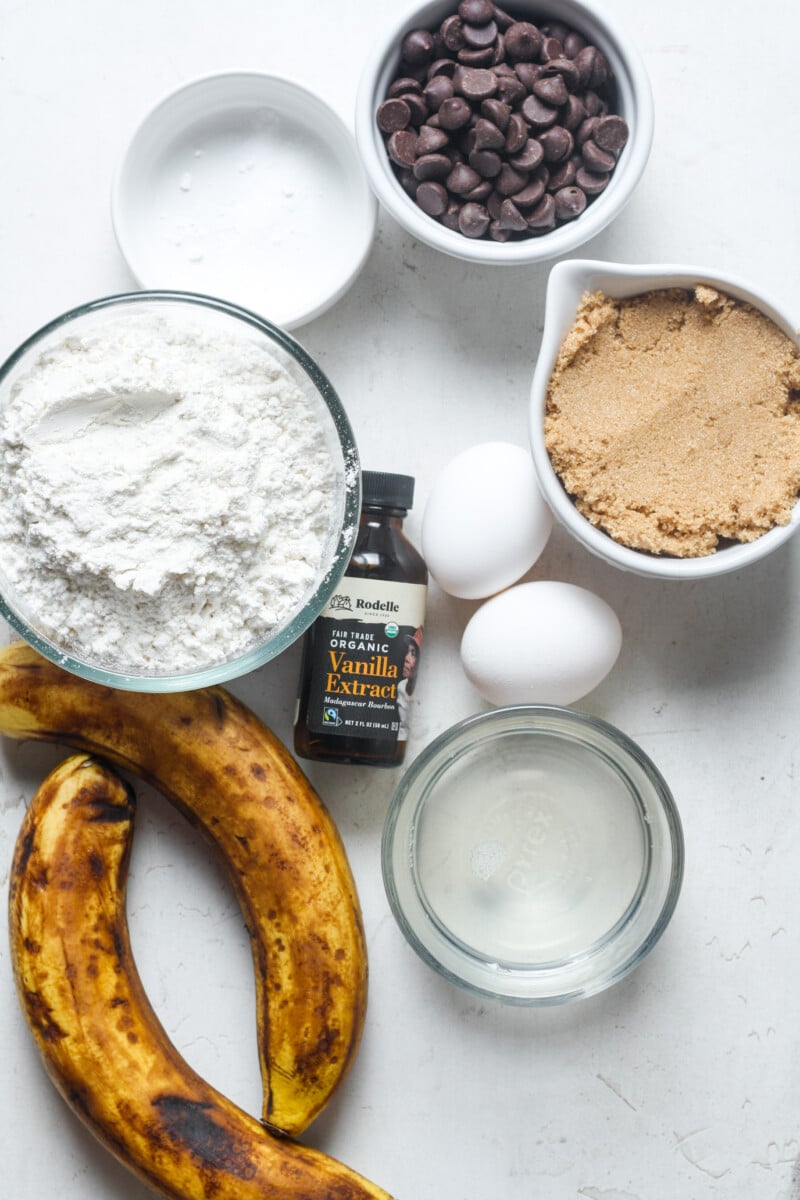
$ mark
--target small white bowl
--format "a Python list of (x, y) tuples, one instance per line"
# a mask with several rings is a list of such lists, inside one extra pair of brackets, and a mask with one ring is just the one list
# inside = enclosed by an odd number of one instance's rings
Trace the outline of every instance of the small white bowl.
[(548, 385), (562, 341), (573, 324), (582, 296), (587, 292), (601, 291), (612, 299), (624, 299), (651, 291), (673, 287), (690, 289), (699, 284), (707, 284), (762, 311), (798, 345), (797, 325), (766, 296), (738, 278), (696, 266), (676, 265), (631, 265), (585, 260), (573, 260), (554, 265), (548, 279), (543, 337), (531, 388), (529, 431), (534, 462), (543, 495), (556, 516), (584, 547), (610, 564), (643, 576), (676, 579), (696, 579), (725, 574), (759, 560), (791, 538), (800, 523), (800, 501), (794, 508), (790, 523), (775, 527), (750, 543), (725, 543), (713, 554), (695, 558), (660, 557), (624, 546), (589, 521), (578, 511), (553, 467), (545, 445), (544, 426)]
[(606, 188), (575, 220), (541, 236), (505, 243), (469, 238), (447, 228), (421, 210), (401, 186), (394, 173), (376, 119), (377, 110), (396, 72), (402, 38), (412, 29), (437, 27), (444, 18), (457, 10), (457, 0), (432, 0), (395, 21), (377, 42), (362, 72), (356, 106), (356, 140), (372, 187), (380, 202), (402, 227), (419, 240), (453, 257), (484, 264), (513, 265), (542, 262), (567, 254), (602, 231), (620, 213), (640, 180), (650, 153), (654, 124), (652, 92), (646, 70), (637, 49), (609, 15), (577, 0), (521, 0), (510, 7), (516, 19), (540, 22), (559, 20), (581, 32), (604, 53), (616, 80), (618, 114), (627, 120), (631, 135)]
[(254, 72), (230, 72), (194, 79), (166, 97), (152, 109), (136, 130), (112, 183), (112, 219), (119, 247), (139, 285), (148, 289), (164, 288), (211, 294), (248, 308), (281, 327), (289, 330), (319, 315), (344, 294), (362, 268), (373, 241), (377, 212), (352, 136), (338, 116), (318, 96), (286, 78)]

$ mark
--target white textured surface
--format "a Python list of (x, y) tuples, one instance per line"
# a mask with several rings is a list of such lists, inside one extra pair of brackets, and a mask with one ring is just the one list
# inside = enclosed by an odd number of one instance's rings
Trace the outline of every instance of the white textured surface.
[[(613, 673), (581, 706), (619, 725), (651, 754), (675, 790), (687, 836), (687, 881), (673, 923), (650, 959), (617, 989), (569, 1009), (533, 1013), (473, 999), (436, 978), (408, 950), (388, 913), (379, 873), (379, 833), (396, 773), (321, 766), (310, 771), (341, 827), (361, 890), (371, 954), (371, 1000), (364, 1043), (353, 1074), (308, 1137), (407, 1200), (531, 1200), (713, 1200), (796, 1200), (800, 1193), (800, 1058), (797, 1017), (800, 976), (798, 653), (800, 649), (800, 542), (794, 541), (748, 572), (681, 586), (623, 575), (591, 558), (557, 530), (532, 575), (585, 585), (610, 601), (623, 623), (624, 647)], [(6, 353), (38, 325), (75, 303), (132, 285), (114, 245), (107, 209), (110, 176), (133, 125), (155, 98), (190, 77), (236, 64), (279, 70), (312, 85), (349, 121), (360, 62), (394, 3), (309, 2), (304, 9), (231, 0), (222, 8), (197, 0), (188, 21), (185, 6), (142, 0), (133, 6), (78, 0), (72, 5), (3, 2), (0, 352)], [(643, 51), (656, 95), (657, 135), (646, 177), (620, 220), (585, 249), (595, 258), (706, 263), (751, 279), (800, 316), (796, 64), (800, 15), (781, 0), (654, 4), (607, 0)], [(351, 415), (366, 465), (415, 473), (419, 500), (408, 529), (417, 534), (424, 500), (441, 466), (463, 447), (497, 437), (525, 444), (527, 393), (540, 334), (546, 269), (484, 269), (436, 256), (383, 217), (372, 257), (346, 298), (299, 335), (327, 371)], [(130, 895), (132, 934), (146, 984), (167, 1029), (196, 1068), (251, 1111), (259, 1108), (249, 956), (235, 901), (205, 848), (162, 801), (145, 792)], [(4, 1200), (112, 1198), (144, 1200), (149, 1193), (94, 1144), (47, 1082), (18, 1014), (4, 941), (0, 941), (1, 1114)], [(458, 665), (458, 641), (474, 605), (433, 591), (412, 753), (452, 721), (482, 707)], [(59, 750), (5, 745), (0, 803), (0, 876), (3, 886), (25, 801)], [(235, 687), (288, 740), (298, 657), (296, 648)]]

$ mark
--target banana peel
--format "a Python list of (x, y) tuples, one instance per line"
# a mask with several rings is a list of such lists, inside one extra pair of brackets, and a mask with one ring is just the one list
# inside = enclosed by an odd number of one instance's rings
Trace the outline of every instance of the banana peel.
[(26, 814), (16, 844), (10, 880), (9, 914), (13, 971), (23, 1009), (49, 1075), (72, 1109), (120, 1161), (169, 1200), (380, 1200), (391, 1200), (386, 1193), (331, 1157), (271, 1133), (199, 1077), (174, 1048), (147, 999), (132, 957), (125, 911), (125, 888), (136, 801), (131, 788), (108, 766), (87, 755), (74, 755), (55, 769), (40, 787)]
[(367, 990), (367, 958), (358, 896), (341, 839), (323, 804), (282, 743), (248, 709), (220, 687), (170, 695), (154, 695), (120, 691), (87, 681), (52, 664), (23, 642), (0, 649), (0, 733), (12, 738), (57, 741), (102, 757), (148, 780), (212, 841), (236, 892), (249, 931), (255, 971), (258, 1038), (264, 1097), (263, 1122), (290, 1137), (304, 1130), (328, 1101), (354, 1059), (363, 1028)]

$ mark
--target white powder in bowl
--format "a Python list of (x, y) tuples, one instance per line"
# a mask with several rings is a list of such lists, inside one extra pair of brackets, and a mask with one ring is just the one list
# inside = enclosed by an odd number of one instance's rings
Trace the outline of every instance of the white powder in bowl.
[(163, 315), (140, 313), (106, 321), (93, 332), (69, 336), (41, 353), (28, 374), (17, 381), (0, 416), (0, 562), (13, 591), (39, 627), (61, 647), (97, 663), (130, 671), (182, 672), (198, 669), (240, 654), (299, 608), (316, 581), (329, 542), (331, 518), (337, 502), (337, 474), (317, 412), (275, 356), (252, 341)]

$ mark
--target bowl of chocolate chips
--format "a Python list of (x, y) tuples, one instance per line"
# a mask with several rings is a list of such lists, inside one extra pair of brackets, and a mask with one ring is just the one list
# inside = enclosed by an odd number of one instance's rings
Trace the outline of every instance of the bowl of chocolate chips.
[(645, 168), (653, 136), (653, 101), (648, 76), (638, 52), (614, 21), (576, 0), (547, 0), (546, 6), (521, 2), (506, 10), (488, 0), (434, 0), (405, 15), (378, 42), (362, 73), (356, 108), (356, 137), (371, 185), (382, 206), (414, 237), (454, 257), (490, 264), (543, 262), (572, 252), (606, 227), (627, 203)]

